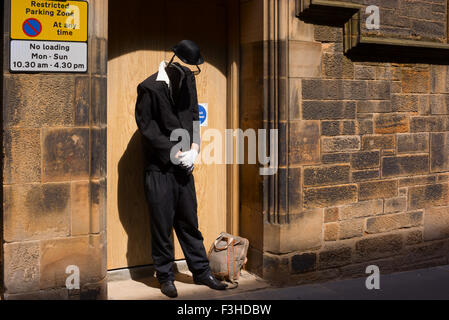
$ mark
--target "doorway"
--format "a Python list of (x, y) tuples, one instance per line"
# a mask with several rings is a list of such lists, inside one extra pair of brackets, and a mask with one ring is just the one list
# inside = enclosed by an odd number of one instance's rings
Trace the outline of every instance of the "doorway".
[[(134, 113), (138, 84), (157, 71), (161, 60), (170, 60), (172, 54), (171, 47), (182, 39), (193, 39), (200, 47), (206, 62), (201, 66), (202, 72), (197, 78), (198, 102), (208, 104), (208, 126), (201, 128), (202, 136), (207, 129), (218, 129), (224, 138), (225, 128), (233, 128), (237, 115), (237, 72), (238, 32), (234, 24), (239, 21), (232, 8), (238, 7), (238, 1), (214, 0), (176, 0), (156, 1), (130, 0), (125, 3), (120, 0), (109, 0), (108, 92), (108, 139), (107, 212), (108, 270), (152, 264), (151, 256), (150, 225), (148, 210), (143, 189), (143, 160), (141, 146), (141, 137), (137, 130)], [(235, 222), (238, 216), (235, 193), (239, 183), (235, 168), (221, 164), (196, 165), (194, 173), (198, 200), (199, 226), (205, 240), (206, 250), (221, 231), (235, 232)], [(183, 259), (182, 251), (175, 236), (175, 259)], [(202, 150), (210, 142), (202, 140)]]

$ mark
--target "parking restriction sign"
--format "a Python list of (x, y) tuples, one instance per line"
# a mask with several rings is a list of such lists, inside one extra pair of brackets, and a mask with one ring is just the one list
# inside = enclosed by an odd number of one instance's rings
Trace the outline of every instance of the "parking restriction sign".
[[(11, 38), (25, 40), (66, 41), (86, 42), (88, 34), (88, 3), (85, 1), (63, 1), (33, 0), (11, 0)], [(28, 20), (37, 20), (41, 25), (41, 32), (36, 35), (25, 33), (24, 22)], [(29, 28), (32, 32), (35, 24), (30, 24)]]
[(87, 72), (88, 52), (87, 48), (88, 32), (88, 2), (84, 0), (72, 1), (28, 0), (11, 0), (11, 31), (10, 54), (10, 72)]

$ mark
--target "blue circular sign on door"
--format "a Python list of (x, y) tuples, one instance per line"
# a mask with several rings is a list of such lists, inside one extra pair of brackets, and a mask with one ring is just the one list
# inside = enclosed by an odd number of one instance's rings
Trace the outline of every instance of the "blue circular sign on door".
[(22, 27), (25, 34), (30, 37), (34, 37), (38, 36), (41, 32), (42, 30), (42, 26), (39, 20), (32, 18), (25, 20)]
[(199, 117), (200, 123), (201, 125), (205, 123), (207, 119), (207, 112), (206, 108), (202, 105), (200, 103), (199, 108)]

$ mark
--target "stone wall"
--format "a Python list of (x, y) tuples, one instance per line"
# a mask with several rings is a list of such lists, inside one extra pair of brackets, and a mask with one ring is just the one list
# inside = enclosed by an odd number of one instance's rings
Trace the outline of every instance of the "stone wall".
[[(4, 42), (3, 87), (3, 232), (4, 295), (6, 299), (41, 298), (74, 299), (106, 298), (106, 179), (106, 123), (107, 1), (91, 1), (89, 6), (89, 69), (87, 74), (12, 74), (8, 72), (9, 56), (9, 1), (4, 2), (5, 25)], [(81, 290), (66, 290), (66, 267), (71, 265), (80, 267)]]
[[(288, 52), (285, 61), (281, 54), (279, 65), (284, 65), (287, 72), (287, 84), (279, 77), (279, 91), (286, 90), (288, 99), (279, 121), (280, 139), (280, 168), (278, 176), (276, 201), (284, 218), (275, 223), (266, 218), (264, 226), (263, 277), (277, 281), (297, 283), (364, 275), (366, 266), (373, 264), (380, 266), (381, 273), (448, 263), (449, 253), (449, 103), (448, 66), (429, 63), (395, 63), (395, 57), (381, 57), (383, 62), (363, 60), (349, 60), (343, 53), (343, 26), (326, 26), (325, 21), (320, 23), (304, 23), (295, 16), (295, 1), (289, 1), (289, 8), (278, 7), (281, 22), (284, 14), (288, 22), (287, 41)], [(401, 6), (401, 1), (390, 1), (397, 4)]]
[[(367, 30), (363, 23), (363, 30), (366, 34), (370, 34), (383, 37), (388, 37), (409, 39), (431, 41), (445, 43), (447, 42), (447, 0), (434, 0), (430, 1), (422, 0), (349, 0), (351, 1), (343, 0), (349, 2), (360, 4), (365, 6), (374, 5), (380, 7), (380, 30)], [(362, 17), (367, 18), (364, 10)], [(337, 2), (342, 0), (335, 0)]]
[[(367, 36), (374, 36), (386, 38), (427, 41), (439, 43), (446, 43), (447, 25), (447, 7), (448, 5), (446, 0), (433, 0), (429, 1), (425, 0), (296, 0), (300, 12), (308, 11), (315, 16), (321, 16), (323, 23), (339, 21), (343, 17), (347, 18), (357, 13), (361, 15), (356, 15), (356, 19), (361, 19), (361, 27), (362, 35)], [(367, 29), (365, 23), (368, 17), (372, 15), (371, 9), (367, 14), (365, 9), (369, 6), (378, 6), (380, 15), (380, 29)], [(304, 17), (307, 21), (307, 13)]]

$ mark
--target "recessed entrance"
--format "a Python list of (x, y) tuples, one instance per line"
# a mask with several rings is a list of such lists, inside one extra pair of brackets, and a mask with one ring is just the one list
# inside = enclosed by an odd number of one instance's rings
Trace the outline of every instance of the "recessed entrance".
[[(231, 34), (236, 27), (231, 24), (238, 23), (238, 13), (233, 20), (232, 8), (237, 6), (234, 1), (216, 0), (205, 0), (129, 1), (111, 0), (109, 5), (108, 120), (108, 193), (107, 202), (108, 270), (151, 264), (150, 225), (148, 210), (143, 189), (143, 164), (140, 135), (137, 131), (134, 115), (137, 85), (149, 76), (157, 71), (160, 62), (172, 58), (171, 47), (182, 39), (193, 39), (201, 48), (206, 61), (197, 79), (198, 97), (199, 103), (207, 103), (209, 114), (208, 127), (202, 127), (202, 131), (212, 128), (217, 129), (224, 134), (224, 129), (232, 127), (236, 106), (236, 91), (231, 88), (237, 88), (236, 57), (232, 52), (238, 52), (232, 45), (239, 42), (238, 35)], [(233, 169), (223, 164), (198, 165), (194, 173), (197, 191), (199, 223), (207, 248), (221, 231), (233, 231), (233, 215), (238, 214), (234, 210), (232, 195), (238, 186)], [(183, 255), (179, 245), (175, 239), (175, 259), (182, 259)], [(203, 147), (210, 142), (202, 141)]]

